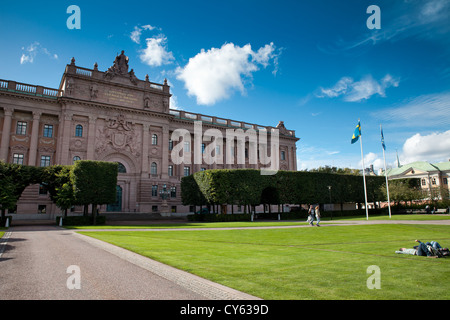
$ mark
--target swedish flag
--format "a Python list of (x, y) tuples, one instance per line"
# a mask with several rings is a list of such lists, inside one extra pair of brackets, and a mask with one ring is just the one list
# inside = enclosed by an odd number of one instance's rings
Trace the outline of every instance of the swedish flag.
[(356, 127), (352, 137), (351, 142), (352, 144), (358, 141), (358, 140), (361, 135), (361, 128), (360, 121), (358, 121), (358, 125)]

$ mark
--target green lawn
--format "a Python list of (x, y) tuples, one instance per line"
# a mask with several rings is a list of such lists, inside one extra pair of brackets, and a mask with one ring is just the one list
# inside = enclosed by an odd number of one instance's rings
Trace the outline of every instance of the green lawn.
[[(137, 229), (160, 228), (220, 228), (247, 227), (270, 226), (279, 226), (302, 225), (306, 224), (305, 219), (301, 220), (291, 221), (279, 221), (275, 220), (271, 221), (260, 221), (256, 220), (253, 222), (248, 221), (232, 222), (218, 222), (214, 223), (208, 222), (185, 222), (165, 224), (160, 223), (136, 225), (115, 225), (79, 226), (65, 226), (69, 229)], [(388, 215), (378, 216), (369, 216), (369, 221), (376, 220), (386, 220), (390, 221), (401, 220), (417, 220), (421, 221), (428, 220), (450, 220), (450, 215), (440, 215), (410, 214), (408, 215), (392, 215), (391, 219)], [(320, 224), (324, 224), (336, 222), (346, 222), (366, 220), (366, 216), (357, 216), (353, 217), (334, 217), (333, 219), (327, 218), (323, 218)]]
[[(450, 258), (437, 259), (424, 257), (395, 254), (399, 247), (413, 247), (415, 238), (425, 241), (437, 240), (442, 246), (450, 247), (450, 226), (436, 225), (407, 225), (395, 224), (388, 225), (334, 226), (318, 228), (312, 227), (281, 229), (261, 229), (158, 231), (89, 231), (81, 233), (106, 241), (211, 280), (265, 299), (287, 300), (294, 299), (437, 299), (449, 300), (450, 296)], [(367, 268), (373, 265), (380, 267), (381, 289), (367, 289), (367, 279), (372, 275), (367, 273)]]

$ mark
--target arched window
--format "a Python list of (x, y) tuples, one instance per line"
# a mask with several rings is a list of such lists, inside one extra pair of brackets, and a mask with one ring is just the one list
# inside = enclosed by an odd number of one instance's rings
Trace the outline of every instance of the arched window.
[(76, 137), (82, 137), (83, 133), (83, 126), (81, 125), (76, 125), (75, 134)]
[(118, 172), (121, 173), (126, 173), (126, 169), (124, 165), (122, 163), (118, 162)]
[(158, 138), (156, 134), (153, 134), (152, 137), (152, 145), (157, 145), (158, 143)]
[(152, 175), (156, 175), (157, 173), (157, 164), (154, 162), (152, 162), (151, 167), (151, 173)]
[(78, 156), (74, 156), (73, 159), (73, 163), (76, 163), (74, 162), (82, 159)]

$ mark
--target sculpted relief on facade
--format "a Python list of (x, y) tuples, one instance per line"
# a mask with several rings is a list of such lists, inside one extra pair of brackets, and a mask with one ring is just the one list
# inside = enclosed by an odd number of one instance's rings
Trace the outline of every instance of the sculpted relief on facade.
[(119, 152), (127, 152), (135, 157), (141, 157), (141, 152), (140, 148), (141, 142), (140, 132), (136, 129), (136, 125), (131, 122), (126, 120), (124, 115), (120, 114), (116, 118), (112, 118), (105, 122), (104, 127), (99, 129), (96, 134), (96, 145), (95, 150), (98, 156), (110, 150), (115, 150)]

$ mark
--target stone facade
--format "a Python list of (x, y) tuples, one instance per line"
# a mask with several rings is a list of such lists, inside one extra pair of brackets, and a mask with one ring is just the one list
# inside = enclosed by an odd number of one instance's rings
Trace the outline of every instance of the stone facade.
[[(202, 133), (212, 130), (223, 134), (225, 139), (227, 129), (259, 132), (263, 129), (270, 137), (277, 133), (279, 148), (275, 149), (279, 154), (278, 170), (296, 170), (296, 142), (295, 131), (285, 129), (282, 121), (275, 127), (269, 127), (178, 110), (170, 109), (170, 88), (165, 80), (163, 84), (151, 83), (149, 79), (139, 80), (135, 75), (133, 69), (129, 70), (128, 59), (123, 52), (115, 58), (112, 66), (104, 72), (98, 70), (97, 63), (92, 70), (76, 66), (74, 59), (67, 65), (58, 89), (49, 88), (6, 80), (0, 80), (0, 159), (9, 162), (38, 166), (59, 164), (68, 165), (79, 159), (110, 161), (119, 162), (118, 189), (117, 203), (102, 207), (100, 211), (131, 212), (160, 212), (163, 204), (173, 213), (187, 213), (191, 208), (181, 205), (180, 182), (182, 176), (206, 169), (237, 168), (262, 168), (261, 159), (251, 162), (247, 153), (253, 147), (250, 138), (245, 143), (245, 154), (243, 162), (234, 161), (194, 161), (194, 151), (199, 143), (186, 146), (186, 139), (171, 140), (175, 131), (184, 130), (189, 133), (192, 143), (200, 142), (194, 138), (195, 125), (201, 126)], [(42, 186), (32, 185), (25, 190), (18, 204), (17, 213), (33, 214), (39, 212), (56, 214), (60, 211), (51, 203)], [(223, 159), (237, 152), (239, 144), (236, 140), (232, 150), (227, 141), (217, 147), (212, 154)], [(177, 161), (171, 156), (178, 143), (184, 143), (183, 162)], [(169, 194), (167, 202), (163, 201), (159, 195), (164, 185)], [(203, 152), (211, 142), (206, 141), (201, 146)], [(264, 148), (271, 149), (267, 142)]]

